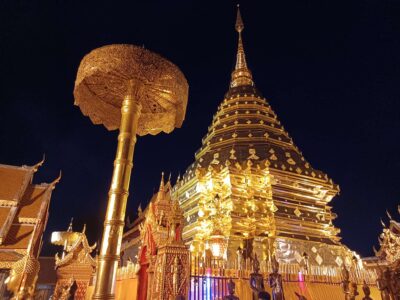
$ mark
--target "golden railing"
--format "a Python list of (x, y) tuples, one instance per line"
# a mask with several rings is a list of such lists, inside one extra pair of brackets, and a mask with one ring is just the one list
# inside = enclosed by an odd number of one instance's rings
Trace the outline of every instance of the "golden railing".
[[(289, 282), (301, 281), (334, 284), (340, 284), (343, 280), (341, 267), (335, 266), (327, 266), (311, 265), (306, 269), (302, 268), (299, 264), (289, 263), (280, 263), (279, 272), (282, 276), (284, 281)], [(191, 268), (190, 272), (191, 276), (207, 276), (226, 277), (246, 279), (250, 278), (250, 274), (253, 273), (253, 268), (250, 259), (244, 260), (239, 268), (234, 263), (233, 265), (219, 259), (204, 260), (198, 257), (191, 257)], [(377, 277), (376, 271), (364, 268), (360, 268), (357, 264), (349, 269), (350, 281), (359, 284), (363, 284), (364, 280), (368, 285), (375, 285)], [(260, 265), (260, 272), (266, 280), (271, 272), (272, 274), (272, 267), (270, 262), (262, 262)]]
[[(288, 282), (299, 281), (338, 284), (343, 280), (341, 267), (310, 265), (307, 270), (302, 269), (298, 264), (280, 263), (279, 272), (283, 276), (283, 280)], [(253, 271), (251, 263), (249, 259), (244, 262), (241, 268), (233, 268), (222, 260), (212, 259), (207, 262), (197, 257), (191, 257), (191, 261), (190, 272), (191, 276), (209, 276), (247, 279)], [(376, 271), (356, 266), (349, 270), (350, 277), (350, 281), (362, 284), (365, 280), (366, 284), (375, 285), (377, 277)], [(129, 279), (137, 277), (138, 265), (132, 262), (128, 262), (125, 266), (118, 268), (117, 273), (117, 280)], [(260, 263), (260, 272), (266, 279), (272, 271), (271, 263)]]

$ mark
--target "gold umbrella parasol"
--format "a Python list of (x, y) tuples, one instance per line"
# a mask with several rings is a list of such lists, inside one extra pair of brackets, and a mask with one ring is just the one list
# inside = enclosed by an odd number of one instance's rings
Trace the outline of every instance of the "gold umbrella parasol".
[(94, 124), (103, 124), (107, 129), (111, 130), (119, 128), (118, 144), (104, 225), (104, 230), (98, 263), (96, 284), (93, 299), (114, 299), (115, 283), (124, 224), (126, 205), (128, 195), (136, 135), (156, 134), (162, 131), (169, 133), (176, 127), (181, 126), (185, 116), (188, 93), (188, 85), (184, 76), (176, 66), (162, 57), (143, 48), (131, 45), (112, 45), (95, 49), (84, 57), (79, 67), (74, 92), (75, 104), (79, 106), (84, 115), (88, 115)]
[(102, 124), (109, 130), (119, 129), (120, 125), (122, 100), (128, 95), (128, 81), (134, 81), (137, 88), (143, 89), (137, 95), (142, 108), (137, 131), (137, 135), (156, 134), (162, 131), (169, 133), (176, 127), (181, 127), (185, 115), (188, 95), (188, 84), (182, 72), (173, 64), (160, 56), (141, 47), (130, 45), (109, 45), (94, 50), (84, 57), (79, 67), (74, 89), (75, 105), (79, 106), (83, 114), (90, 117), (94, 124)]

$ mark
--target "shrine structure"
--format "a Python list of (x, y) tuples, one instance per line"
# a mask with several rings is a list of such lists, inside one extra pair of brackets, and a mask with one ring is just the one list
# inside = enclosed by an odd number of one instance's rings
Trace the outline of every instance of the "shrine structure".
[(136, 222), (132, 228), (125, 233), (122, 247), (124, 254), (123, 260), (127, 259), (130, 261), (123, 261), (123, 265), (130, 264), (133, 258), (137, 263), (136, 271), (139, 287), (137, 291), (137, 298), (131, 298), (140, 300), (153, 299), (168, 300), (183, 296), (185, 300), (188, 293), (190, 273), (189, 262), (189, 251), (182, 239), (182, 233), (184, 221), (182, 212), (176, 199), (171, 192), (172, 187), (170, 181), (164, 183), (164, 176), (162, 176), (158, 192), (154, 194), (149, 204), (144, 212), (140, 212), (139, 218), (142, 222)]
[(59, 299), (61, 300), (68, 299), (84, 300), (86, 296), (86, 292), (90, 282), (94, 275), (96, 268), (96, 261), (92, 256), (92, 251), (96, 248), (96, 244), (90, 246), (85, 233), (86, 225), (83, 228), (81, 232), (73, 231), (72, 224), (72, 220), (67, 230), (68, 231), (57, 232), (53, 232), (51, 238), (52, 244), (64, 247), (60, 256), (57, 252), (55, 256), (55, 265), (57, 280), (53, 296), (52, 296), (54, 300)]
[(50, 183), (33, 184), (33, 178), (35, 174), (44, 161), (33, 166), (22, 166), (0, 165), (0, 299), (33, 299), (37, 277), (40, 267), (38, 257), (42, 247), (42, 237), (46, 227), (49, 214), (49, 209), (52, 192), (58, 182), (60, 177)]

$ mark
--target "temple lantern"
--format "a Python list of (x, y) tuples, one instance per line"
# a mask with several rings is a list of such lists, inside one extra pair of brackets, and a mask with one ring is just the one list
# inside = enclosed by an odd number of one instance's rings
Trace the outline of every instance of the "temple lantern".
[(210, 236), (208, 240), (212, 254), (215, 258), (223, 258), (225, 253), (226, 252), (228, 243), (226, 238), (223, 234), (221, 230), (215, 229)]

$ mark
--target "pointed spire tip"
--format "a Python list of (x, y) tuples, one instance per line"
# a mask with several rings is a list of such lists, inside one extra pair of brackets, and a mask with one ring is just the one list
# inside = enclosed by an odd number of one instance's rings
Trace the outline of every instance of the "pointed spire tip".
[(161, 172), (161, 177), (159, 191), (163, 191), (164, 189), (165, 182), (164, 181), (164, 172)]
[(244, 28), (244, 26), (240, 11), (239, 4), (237, 4), (237, 16), (236, 21), (235, 28), (237, 32), (241, 33)]
[(249, 85), (253, 86), (254, 84), (251, 73), (247, 66), (244, 49), (241, 34), (244, 28), (244, 26), (239, 7), (238, 5), (237, 10), (237, 14), (235, 28), (238, 33), (238, 45), (235, 70), (232, 73), (230, 87), (234, 87), (238, 86)]
[(74, 220), (73, 216), (70, 221), (70, 223), (67, 230), (68, 232), (72, 232), (73, 230), (73, 218)]

